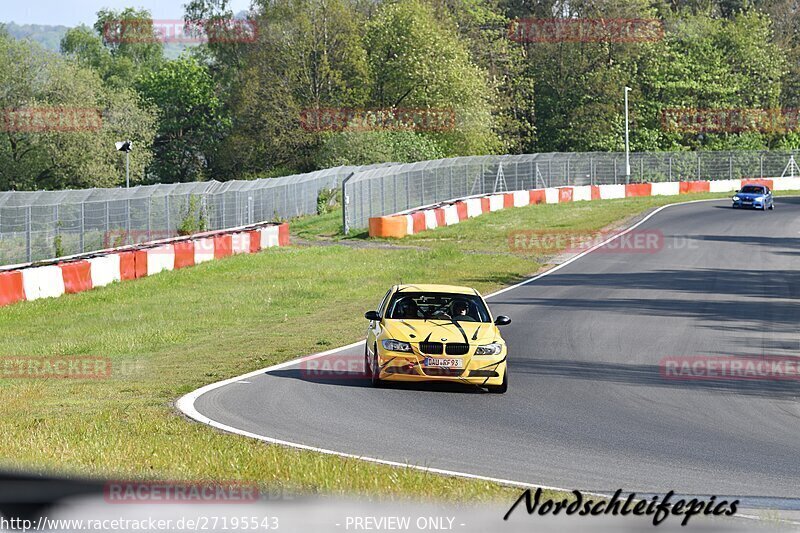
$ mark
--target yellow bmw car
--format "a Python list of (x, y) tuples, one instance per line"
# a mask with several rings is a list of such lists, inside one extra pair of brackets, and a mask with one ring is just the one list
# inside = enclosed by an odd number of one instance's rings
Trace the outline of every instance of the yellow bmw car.
[(486, 388), (489, 392), (506, 393), (508, 384), (505, 341), (501, 337), (498, 327), (512, 323), (507, 316), (499, 316), (494, 320), (483, 298), (475, 289), (448, 285), (393, 285), (376, 309), (364, 314), (369, 321), (365, 353), (366, 371), (375, 387), (386, 381), (452, 381), (471, 384)]

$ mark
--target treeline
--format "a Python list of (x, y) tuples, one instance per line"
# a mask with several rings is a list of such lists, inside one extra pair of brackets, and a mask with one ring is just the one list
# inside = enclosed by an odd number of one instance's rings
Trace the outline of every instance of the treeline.
[[(98, 108), (102, 119), (98, 127), (76, 131), (5, 128), (0, 137), (0, 189), (30, 189), (119, 185), (124, 179), (124, 159), (112, 149), (114, 140), (132, 139), (131, 172), (133, 183), (236, 179), (278, 175), (344, 164), (421, 160), (464, 155), (562, 151), (607, 151), (624, 149), (623, 88), (629, 86), (632, 150), (704, 150), (798, 148), (800, 141), (794, 127), (766, 127), (761, 123), (712, 128), (670, 127), (664, 113), (694, 109), (792, 109), (800, 107), (800, 12), (792, 0), (585, 0), (581, 1), (497, 0), (254, 0), (251, 11), (237, 21), (224, 0), (190, 0), (185, 9), (190, 28), (206, 28), (207, 43), (188, 49), (178, 59), (165, 59), (163, 42), (148, 12), (134, 9), (99, 11), (95, 26), (69, 29), (56, 55), (0, 32), (0, 108), (7, 110), (40, 106)], [(511, 22), (525, 19), (599, 21), (608, 29), (609, 21), (658, 20), (661, 31), (654, 37), (562, 38), (520, 38), (509, 33)], [(350, 127), (340, 131), (308, 124), (309, 112), (339, 110), (451, 110), (455, 120), (446, 128)]]

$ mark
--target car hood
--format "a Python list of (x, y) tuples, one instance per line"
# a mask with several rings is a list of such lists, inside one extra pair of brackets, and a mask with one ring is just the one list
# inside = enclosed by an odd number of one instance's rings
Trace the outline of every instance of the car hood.
[(762, 198), (766, 196), (765, 193), (736, 193), (735, 196), (737, 196), (742, 199), (755, 199)]
[(433, 342), (464, 343), (475, 345), (487, 344), (499, 340), (500, 336), (495, 325), (491, 323), (469, 322), (463, 321), (455, 322), (445, 319), (414, 320), (392, 319), (386, 319), (384, 325), (387, 337), (413, 343), (427, 341)]

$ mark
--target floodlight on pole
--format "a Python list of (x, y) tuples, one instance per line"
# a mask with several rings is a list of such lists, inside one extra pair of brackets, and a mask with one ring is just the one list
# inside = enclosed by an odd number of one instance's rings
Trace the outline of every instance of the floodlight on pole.
[(115, 143), (117, 151), (125, 152), (126, 156), (126, 188), (130, 188), (129, 173), (129, 154), (133, 147), (133, 142), (129, 140), (125, 141), (120, 141)]

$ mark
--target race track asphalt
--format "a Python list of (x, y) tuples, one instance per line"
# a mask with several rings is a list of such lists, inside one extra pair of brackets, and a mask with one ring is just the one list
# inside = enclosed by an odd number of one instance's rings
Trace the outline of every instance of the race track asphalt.
[[(509, 347), (510, 391), (505, 395), (487, 394), (470, 387), (417, 385), (372, 389), (365, 380), (349, 375), (323, 379), (295, 366), (258, 375), (205, 392), (195, 402), (196, 411), (226, 426), (290, 442), (381, 459), (537, 484), (599, 492), (627, 491), (769, 497), (777, 508), (800, 495), (800, 380), (677, 380), (664, 378), (659, 369), (661, 358), (688, 356), (800, 356), (800, 198), (778, 198), (773, 213), (732, 210), (727, 200), (674, 205), (655, 214), (634, 231), (664, 234), (661, 248), (647, 252), (624, 253), (603, 247), (542, 278), (488, 299), (494, 315), (507, 314), (514, 322), (502, 330)], [(358, 360), (363, 356), (363, 345), (325, 357)]]

